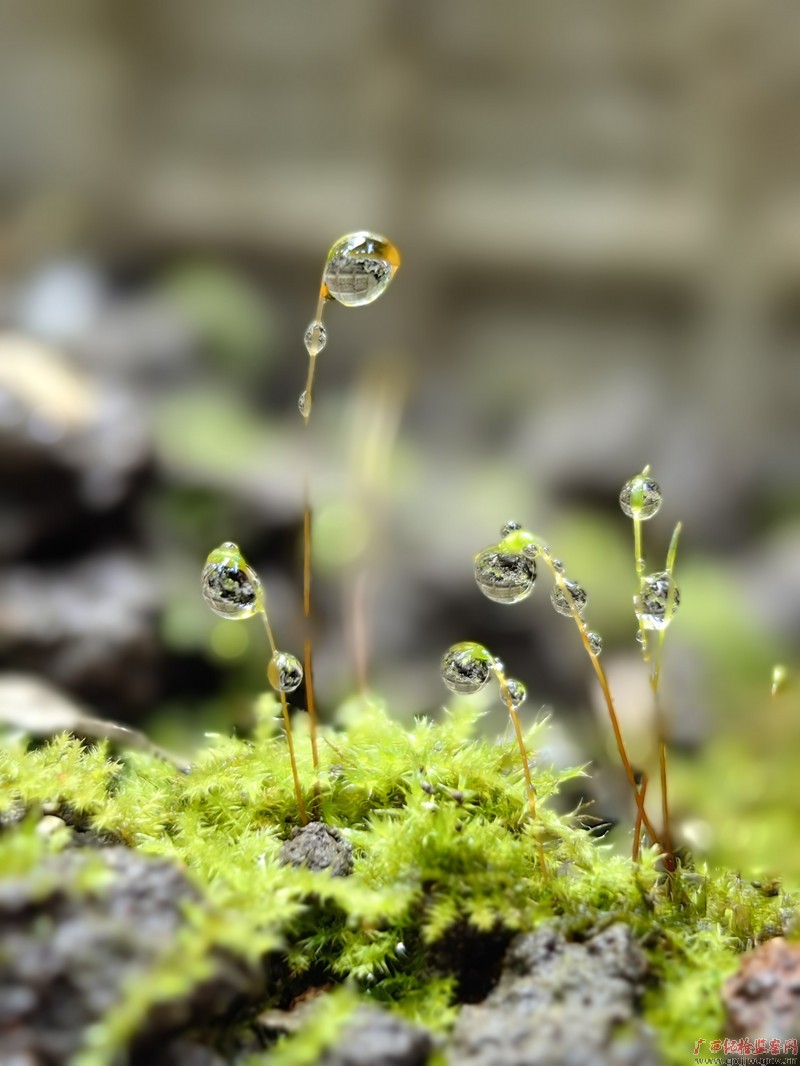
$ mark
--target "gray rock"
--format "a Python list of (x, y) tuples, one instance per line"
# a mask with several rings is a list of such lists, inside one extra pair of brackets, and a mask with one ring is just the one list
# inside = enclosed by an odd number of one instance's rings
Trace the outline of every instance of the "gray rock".
[[(176, 949), (176, 937), (184, 922), (182, 907), (187, 901), (200, 902), (199, 894), (176, 864), (147, 858), (126, 848), (113, 847), (89, 854), (84, 850), (71, 850), (55, 855), (26, 877), (0, 881), (0, 1061), (32, 1060), (39, 1066), (61, 1066), (82, 1046), (88, 1028), (119, 1001), (126, 983), (144, 976), (165, 954)], [(169, 1063), (214, 1061), (200, 1046), (185, 1042), (185, 1030), (199, 1024), (209, 1028), (241, 999), (255, 1000), (263, 991), (262, 975), (227, 955), (213, 958), (213, 975), (188, 996), (154, 1006), (136, 1038), (128, 1062)], [(85, 891), (87, 864), (104, 863), (109, 877), (94, 890)]]
[(451, 1039), (447, 1060), (454, 1066), (574, 1066), (654, 1066), (659, 1062), (650, 1033), (639, 1017), (637, 1006), (649, 965), (627, 926), (617, 923), (584, 942), (569, 942), (551, 925), (515, 940), (507, 952), (501, 981), (483, 1003), (463, 1008)]
[(359, 1008), (334, 1047), (327, 1050), (319, 1061), (317, 1066), (425, 1066), (433, 1047), (433, 1042), (429, 1033), (383, 1010), (375, 1008)]
[(348, 876), (353, 870), (353, 846), (338, 829), (321, 822), (312, 822), (304, 827), (293, 829), (288, 840), (283, 845), (280, 852), (280, 860), (286, 865), (305, 866), (314, 871), (329, 870), (333, 876)]

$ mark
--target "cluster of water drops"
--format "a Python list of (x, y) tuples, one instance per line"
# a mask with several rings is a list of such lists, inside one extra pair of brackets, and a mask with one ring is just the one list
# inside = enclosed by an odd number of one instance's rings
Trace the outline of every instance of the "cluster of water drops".
[(592, 653), (595, 657), (601, 653), (603, 644), (599, 634), (586, 628), (583, 616), (588, 600), (588, 593), (579, 583), (565, 576), (563, 562), (554, 556), (544, 541), (512, 520), (501, 528), (499, 542), (479, 552), (474, 559), (474, 574), (477, 585), (486, 597), (496, 603), (511, 604), (524, 600), (532, 593), (537, 575), (537, 560), (544, 561), (555, 579), (550, 595), (551, 604), (557, 613), (577, 620), (585, 634)]
[(498, 679), (501, 695), (515, 711), (523, 704), (527, 697), (526, 687), (521, 681), (505, 677), (503, 663), (492, 655), (486, 647), (476, 642), (460, 642), (450, 647), (443, 656), (441, 662), (441, 676), (446, 687), (452, 692), (463, 695), (475, 694), (485, 688), (493, 675)]
[(226, 620), (241, 620), (260, 614), (264, 620), (272, 653), (267, 673), (269, 682), (275, 691), (281, 693), (291, 693), (301, 685), (303, 680), (303, 666), (293, 654), (276, 649), (266, 610), (262, 583), (256, 572), (246, 561), (238, 546), (233, 542), (225, 542), (208, 555), (201, 577), (201, 590), (206, 603), (215, 614)]
[(315, 317), (304, 332), (304, 343), (309, 356), (309, 364), (306, 386), (299, 398), (298, 407), (305, 420), (310, 417), (316, 356), (324, 349), (327, 342), (327, 332), (322, 319), (327, 302), (334, 301), (346, 307), (359, 307), (368, 305), (380, 297), (389, 285), (401, 263), (401, 258), (397, 247), (385, 237), (369, 231), (358, 231), (339, 238), (330, 249), (326, 258)]

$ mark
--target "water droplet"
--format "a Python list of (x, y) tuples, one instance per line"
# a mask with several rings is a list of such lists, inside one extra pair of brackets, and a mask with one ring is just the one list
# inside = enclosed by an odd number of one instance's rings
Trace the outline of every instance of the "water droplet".
[(680, 603), (679, 589), (666, 570), (648, 575), (643, 578), (640, 593), (634, 599), (635, 608), (641, 627), (646, 630), (662, 630), (666, 628)]
[(474, 642), (460, 642), (450, 647), (441, 659), (441, 673), (442, 679), (447, 688), (456, 693), (463, 694), (472, 694), (478, 692), (489, 682), (494, 666), (494, 661), (489, 651), (483, 646)]
[(527, 690), (525, 685), (520, 681), (510, 678), (506, 680), (506, 689), (508, 694), (508, 698), (514, 710), (517, 710), (524, 703), (527, 698)]
[(261, 604), (261, 583), (256, 573), (246, 562), (237, 545), (232, 542), (225, 542), (209, 554), (202, 573), (201, 585), (203, 597), (212, 611), (222, 618), (234, 620), (249, 618), (259, 611)]
[(270, 685), (276, 692), (290, 693), (296, 690), (301, 684), (303, 680), (303, 669), (299, 660), (292, 654), (280, 651), (276, 651), (273, 655), (268, 666), (267, 674)]
[(561, 559), (555, 558), (551, 558), (551, 565), (554, 571), (558, 573), (563, 574), (565, 568), (563, 563)]
[(325, 348), (327, 341), (327, 330), (320, 320), (315, 320), (310, 323), (305, 332), (304, 337), (304, 344), (309, 355), (313, 357), (317, 355)]
[(523, 554), (529, 559), (532, 560), (543, 554), (548, 554), (548, 547), (542, 542), (534, 540), (527, 543), (522, 549)]
[(532, 592), (536, 576), (536, 565), (534, 560), (528, 558), (521, 552), (506, 552), (496, 546), (485, 549), (475, 557), (474, 572), (477, 584), (483, 593), (494, 602), (512, 604), (523, 600)]
[(603, 648), (603, 640), (600, 634), (595, 631), (587, 631), (587, 639), (591, 650), (594, 655), (598, 657), (601, 653)]
[(636, 640), (639, 645), (644, 646), (646, 642), (646, 634), (642, 628), (638, 628), (636, 635)]
[(500, 535), (503, 539), (512, 533), (520, 530), (523, 528), (521, 524), (513, 520), (506, 522), (501, 528)]
[(400, 255), (395, 246), (383, 236), (366, 231), (359, 231), (340, 238), (331, 248), (326, 261), (323, 277), (323, 283), (329, 296), (347, 307), (364, 306), (379, 298), (389, 285), (400, 264)]
[(567, 578), (563, 578), (562, 581), (553, 586), (550, 596), (553, 607), (560, 615), (570, 616), (576, 613), (581, 615), (587, 605), (588, 595), (585, 589), (577, 583)]
[(660, 487), (657, 482), (648, 476), (641, 474), (628, 480), (622, 488), (619, 499), (621, 508), (628, 517), (646, 520), (653, 517), (658, 511), (662, 502), (662, 495)]
[(310, 406), (308, 400), (307, 390), (303, 390), (298, 399), (298, 408), (301, 414), (306, 417), (310, 410)]
[(502, 673), (505, 669), (504, 662), (498, 657), (493, 658), (493, 666), (494, 670), (498, 673)]

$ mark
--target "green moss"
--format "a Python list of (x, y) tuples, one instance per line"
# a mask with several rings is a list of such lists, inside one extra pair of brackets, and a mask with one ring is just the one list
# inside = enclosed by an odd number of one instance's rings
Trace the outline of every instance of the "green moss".
[[(254, 739), (219, 737), (187, 775), (142, 754), (114, 760), (103, 746), (87, 747), (65, 735), (30, 751), (21, 742), (0, 751), (0, 811), (36, 810), (46, 803), (80, 814), (90, 828), (117, 836), (131, 846), (184, 863), (207, 903), (189, 913), (179, 952), (172, 953), (90, 1032), (80, 1066), (103, 1066), (126, 1044), (153, 1004), (184, 994), (207, 977), (210, 953), (222, 947), (252, 961), (269, 954), (280, 961), (284, 977), (273, 983), (271, 1003), (278, 1005), (312, 985), (349, 982), (347, 991), (319, 1006), (319, 1021), (295, 1041), (297, 1063), (311, 1060), (361, 994), (436, 1028), (452, 1022), (461, 978), (458, 945), (484, 941), (499, 950), (513, 933), (554, 917), (575, 933), (616, 918), (629, 922), (649, 952), (658, 981), (646, 999), (647, 1016), (663, 1036), (665, 1048), (685, 1051), (687, 1040), (718, 1035), (721, 1022), (718, 989), (748, 944), (778, 929), (792, 902), (786, 896), (769, 897), (733, 875), (680, 869), (671, 883), (658, 877), (655, 851), (645, 851), (638, 867), (592, 839), (576, 818), (558, 815), (546, 801), (579, 769), (558, 773), (545, 766), (533, 767), (540, 812), (537, 826), (530, 825), (517, 749), (475, 737), (476, 713), (467, 701), (458, 702), (439, 724), (422, 718), (408, 730), (390, 719), (381, 706), (360, 701), (346, 710), (347, 728), (339, 732), (323, 730), (320, 744), (319, 815), (329, 824), (340, 827), (355, 847), (354, 873), (345, 879), (280, 864), (279, 846), (298, 820), (285, 743), (277, 731), (274, 702), (265, 698)], [(33, 870), (47, 850), (65, 844), (60, 835), (43, 841), (31, 827), (36, 815), (0, 833), (0, 877)], [(308, 810), (316, 804), (310, 751), (298, 719), (295, 739)], [(544, 841), (550, 872), (546, 877), (537, 861), (534, 832)], [(536, 728), (527, 736), (528, 750), (536, 750)]]

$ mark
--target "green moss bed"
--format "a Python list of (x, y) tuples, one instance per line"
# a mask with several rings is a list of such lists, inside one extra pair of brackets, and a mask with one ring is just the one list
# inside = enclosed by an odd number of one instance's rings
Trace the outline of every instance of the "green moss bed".
[[(698, 1037), (715, 1038), (723, 1031), (722, 982), (737, 969), (742, 951), (791, 927), (796, 901), (773, 886), (753, 885), (733, 873), (696, 869), (687, 859), (670, 879), (661, 872), (655, 850), (645, 850), (637, 866), (592, 836), (578, 814), (559, 815), (552, 800), (562, 783), (584, 771), (556, 772), (532, 759), (539, 818), (531, 823), (516, 746), (480, 738), (474, 706), (457, 701), (439, 723), (420, 718), (409, 730), (391, 719), (380, 705), (363, 700), (349, 708), (343, 728), (320, 732), (320, 776), (315, 777), (301, 719), (297, 720), (295, 742), (308, 812), (352, 846), (352, 870), (345, 877), (288, 863), (282, 849), (299, 823), (287, 753), (274, 702), (265, 698), (252, 738), (213, 737), (187, 773), (141, 753), (112, 756), (106, 744), (89, 745), (64, 733), (35, 748), (23, 739), (7, 739), (0, 752), (0, 893), (24, 880), (41, 899), (54, 891), (52, 855), (75, 851), (76, 836), (91, 844), (79, 878), (57, 887), (81, 901), (108, 891), (108, 871), (99, 860), (103, 845), (115, 844), (177, 864), (197, 891), (181, 905), (182, 921), (168, 949), (125, 979), (118, 994), (84, 1032), (72, 1061), (81, 1066), (117, 1063), (152, 1015), (208, 982), (220, 958), (235, 959), (264, 976), (260, 992), (226, 1013), (209, 1038), (240, 1050), (227, 1056), (252, 1065), (314, 1063), (361, 1004), (380, 1005), (440, 1035), (449, 1031), (463, 1002), (477, 1002), (490, 991), (511, 938), (553, 922), (567, 936), (580, 937), (618, 922), (627, 924), (649, 960), (650, 974), (642, 1006), (644, 1019), (656, 1032), (664, 1060), (686, 1063)], [(250, 1038), (257, 1017), (292, 1006), (313, 999), (300, 1031), (255, 1045)], [(549, 870), (545, 876), (537, 859), (537, 839), (543, 842)], [(538, 725), (525, 738), (535, 753)], [(441, 1046), (430, 1061), (445, 1061)]]

